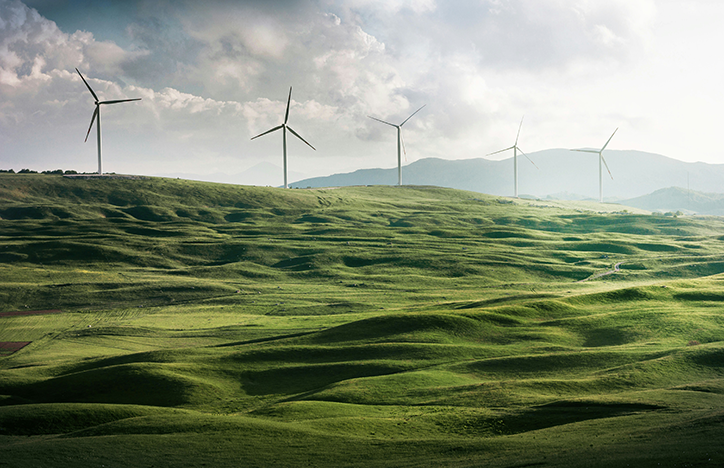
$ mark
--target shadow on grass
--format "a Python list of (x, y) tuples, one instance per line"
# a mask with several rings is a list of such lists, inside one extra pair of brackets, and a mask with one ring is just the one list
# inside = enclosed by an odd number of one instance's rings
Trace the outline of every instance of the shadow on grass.
[(579, 401), (559, 401), (549, 404), (533, 407), (528, 410), (509, 416), (504, 416), (497, 418), (482, 418), (466, 426), (466, 432), (487, 433), (494, 435), (508, 435), (522, 433), (591, 420), (624, 416), (645, 412), (665, 409), (665, 407), (650, 404), (614, 403), (608, 404), (604, 403)]
[(337, 363), (333, 364), (312, 365), (276, 368), (255, 372), (244, 372), (242, 382), (242, 387), (247, 394), (252, 396), (273, 394), (290, 395), (322, 388), (340, 381), (356, 378), (391, 374), (407, 370), (401, 366), (372, 363)]

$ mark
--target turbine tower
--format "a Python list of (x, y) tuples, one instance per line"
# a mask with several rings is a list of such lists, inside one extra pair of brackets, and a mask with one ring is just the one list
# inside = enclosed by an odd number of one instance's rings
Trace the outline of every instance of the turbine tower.
[(518, 141), (523, 121), (522, 117), (521, 121), (514, 145), (510, 147), (491, 153), (487, 154), (486, 156), (492, 155), (507, 151), (512, 149), (514, 152), (514, 180), (515, 198), (519, 198), (518, 183), (518, 170), (517, 155), (519, 151), (522, 154), (538, 169), (539, 169), (535, 164), (518, 146)]
[(572, 151), (586, 152), (590, 153), (599, 154), (599, 202), (603, 202), (602, 195), (602, 164), (605, 165), (611, 179), (613, 179), (611, 172), (602, 154), (605, 149), (619, 128), (617, 128), (605, 144), (600, 150), (580, 149), (573, 149)]
[(305, 140), (290, 127), (287, 124), (289, 116), (290, 104), (292, 91), (292, 87), (290, 87), (289, 95), (288, 99), (284, 121), (282, 124), (267, 131), (253, 137), (250, 139), (252, 140), (277, 130), (282, 129), (283, 133), (283, 159), (284, 181), (284, 188), (288, 188), (287, 171), (287, 140), (286, 131), (289, 130), (294, 135), (314, 150), (317, 151), (312, 145)]
[(99, 101), (99, 99), (88, 83), (78, 69), (76, 67), (76, 70), (95, 100), (95, 108), (85, 140), (87, 142), (88, 137), (93, 126), (94, 122), (96, 122), (97, 134), (98, 164), (98, 174), (102, 176), (101, 142), (101, 129), (100, 106), (104, 104), (111, 104), (141, 100), (141, 98), (125, 99), (119, 100)]
[(425, 107), (425, 104), (414, 112), (406, 119), (402, 123), (398, 125), (393, 124), (371, 116), (368, 117), (379, 122), (389, 125), (397, 129), (397, 141), (398, 181), (398, 186), (402, 186), (401, 169), (401, 154), (404, 150), (404, 143), (401, 132), (401, 127), (408, 121), (417, 113)]

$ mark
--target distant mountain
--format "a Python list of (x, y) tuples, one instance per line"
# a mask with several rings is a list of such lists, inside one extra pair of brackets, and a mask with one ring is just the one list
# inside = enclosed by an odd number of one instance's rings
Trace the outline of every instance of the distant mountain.
[[(656, 154), (637, 151), (607, 150), (604, 154), (614, 179), (604, 169), (603, 192), (605, 201), (618, 201), (642, 196), (667, 187), (687, 185), (687, 175), (691, 189), (701, 192), (724, 192), (724, 164), (688, 163)], [(598, 199), (598, 156), (561, 149), (551, 149), (528, 154), (539, 169), (532, 165), (523, 157), (519, 159), (519, 192), (543, 199), (554, 193), (558, 199)], [(403, 167), (402, 178), (404, 184), (417, 185), (435, 185), (497, 195), (513, 195), (513, 158), (497, 161), (482, 158), (461, 160), (447, 160), (430, 158), (420, 160)], [(397, 180), (397, 168), (385, 169), (364, 169), (349, 173), (301, 180), (290, 185), (297, 188), (360, 185), (395, 185)]]
[(718, 215), (719, 216), (724, 215), (724, 194), (718, 193), (705, 193), (693, 191), (678, 187), (668, 187), (670, 188), (661, 189), (644, 196), (621, 201), (621, 204), (656, 212), (675, 212), (680, 211), (687, 214)]
[[(152, 174), (161, 177), (177, 178), (191, 180), (225, 183), (242, 185), (271, 186), (279, 187), (283, 185), (283, 169), (275, 164), (266, 162), (262, 162), (240, 173), (222, 173), (202, 174), (180, 173)], [(289, 171), (288, 176), (289, 180), (297, 180), (306, 176), (304, 173)]]

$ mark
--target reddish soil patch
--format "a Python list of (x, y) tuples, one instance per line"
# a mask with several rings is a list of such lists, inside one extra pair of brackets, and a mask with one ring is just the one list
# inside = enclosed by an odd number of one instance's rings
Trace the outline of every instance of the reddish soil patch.
[(0, 354), (11, 354), (21, 349), (32, 342), (0, 342)]
[(4, 312), (0, 312), (0, 317), (10, 316), (27, 315), (53, 314), (58, 313), (62, 313), (62, 310), (43, 310), (41, 311), (20, 311)]

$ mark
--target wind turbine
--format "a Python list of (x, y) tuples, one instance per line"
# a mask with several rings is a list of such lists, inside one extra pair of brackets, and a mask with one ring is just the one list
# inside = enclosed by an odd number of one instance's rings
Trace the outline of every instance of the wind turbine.
[(617, 128), (605, 144), (600, 150), (580, 149), (573, 149), (572, 151), (586, 152), (590, 153), (599, 154), (599, 201), (602, 202), (602, 164), (605, 165), (611, 179), (613, 179), (611, 172), (602, 154), (605, 149), (619, 128)]
[(404, 143), (401, 132), (401, 127), (423, 108), (426, 106), (424, 105), (418, 109), (414, 112), (406, 119), (402, 123), (398, 125), (393, 124), (371, 116), (367, 116), (370, 118), (377, 121), (391, 126), (397, 128), (397, 132), (398, 174), (398, 186), (402, 185), (401, 172), (401, 147), (404, 152)]
[(290, 127), (287, 124), (289, 115), (292, 87), (290, 87), (289, 95), (286, 110), (284, 121), (282, 124), (267, 131), (253, 137), (250, 139), (252, 140), (277, 130), (282, 129), (283, 131), (283, 155), (284, 177), (284, 188), (288, 188), (287, 175), (287, 140), (286, 131), (289, 130), (294, 135), (314, 150), (317, 150)]
[(518, 190), (518, 170), (517, 155), (519, 151), (538, 169), (539, 169), (531, 159), (517, 146), (521, 128), (522, 128), (523, 119), (522, 117), (521, 121), (514, 145), (513, 146), (485, 155), (487, 156), (507, 151), (513, 148), (514, 154), (514, 178), (515, 198), (518, 198), (519, 195)]
[(88, 83), (78, 69), (76, 67), (76, 70), (95, 100), (95, 108), (85, 140), (87, 142), (88, 137), (92, 128), (94, 121), (96, 122), (97, 134), (98, 162), (98, 174), (102, 176), (101, 149), (101, 129), (100, 110), (100, 106), (104, 104), (113, 104), (141, 100), (141, 98), (115, 100), (103, 101), (99, 101), (99, 99)]

